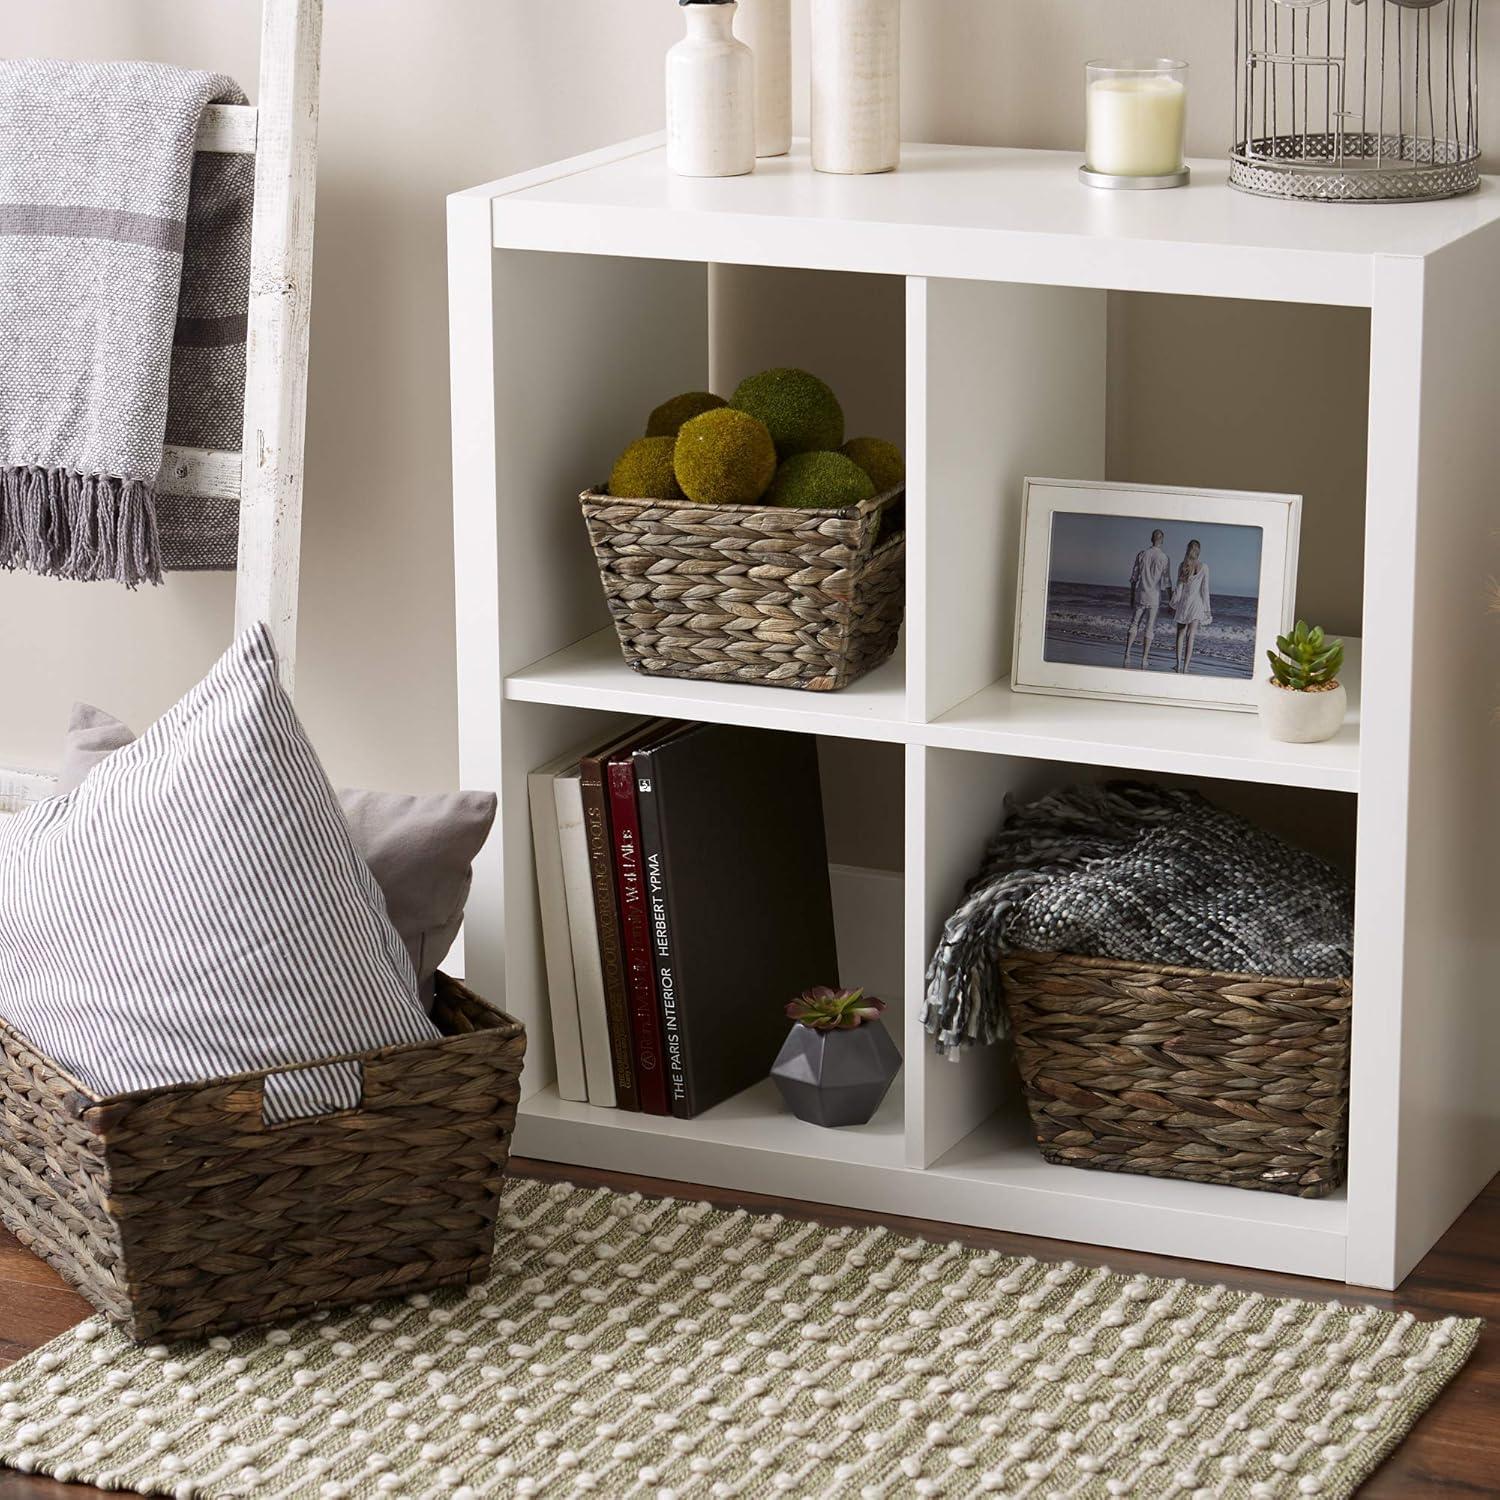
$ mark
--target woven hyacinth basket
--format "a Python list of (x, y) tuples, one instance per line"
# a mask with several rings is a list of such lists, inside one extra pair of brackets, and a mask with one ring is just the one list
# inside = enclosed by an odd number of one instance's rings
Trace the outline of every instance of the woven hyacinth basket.
[(579, 497), (624, 658), (633, 669), (646, 675), (748, 683), (816, 691), (839, 690), (885, 662), (896, 649), (905, 606), (904, 485), (847, 509), (803, 509), (762, 505), (699, 505), (684, 501), (623, 500), (590, 490)]
[(517, 1104), (525, 1038), (523, 1026), (440, 973), (434, 1017), (444, 1036), (362, 1055), (363, 1097), (357, 1110), (274, 1126), (262, 1123), (262, 1073), (99, 1100), (0, 1022), (0, 1221), (135, 1340), (195, 1337), (290, 1317), (314, 1309), (482, 1280), (488, 1270)]
[(1056, 954), (1014, 953), (1000, 957), (1004, 998), (1035, 1136), (1045, 1160), (1057, 1164), (1218, 1184), (1312, 1198), (1326, 1196), (1345, 1181), (1352, 990), (1347, 980), (1282, 979)]

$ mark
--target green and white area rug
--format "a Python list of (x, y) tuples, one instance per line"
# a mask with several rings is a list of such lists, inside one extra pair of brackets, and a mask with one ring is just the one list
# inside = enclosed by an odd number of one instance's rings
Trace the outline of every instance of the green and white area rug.
[(842, 1228), (521, 1180), (508, 1185), (494, 1274), (487, 1286), (319, 1316), (282, 1329), (174, 1347), (135, 1347), (94, 1318), (0, 1376), (0, 1460), (19, 1470), (162, 1495), (473, 1500), (478, 1496), (741, 1497), (908, 1496), (1347, 1496), (1395, 1445), (1474, 1349), (1477, 1322), (1417, 1323), (1409, 1317), (1013, 1258), (864, 1228)]

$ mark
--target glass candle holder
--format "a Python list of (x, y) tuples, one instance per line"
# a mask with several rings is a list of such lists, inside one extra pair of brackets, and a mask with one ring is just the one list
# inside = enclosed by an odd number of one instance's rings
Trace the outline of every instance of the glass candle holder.
[(1079, 176), (1091, 186), (1116, 189), (1151, 189), (1183, 186), (1190, 178), (1184, 159), (1187, 105), (1187, 64), (1166, 58), (1137, 61), (1093, 61), (1086, 66), (1086, 107), (1087, 125), (1085, 163)]

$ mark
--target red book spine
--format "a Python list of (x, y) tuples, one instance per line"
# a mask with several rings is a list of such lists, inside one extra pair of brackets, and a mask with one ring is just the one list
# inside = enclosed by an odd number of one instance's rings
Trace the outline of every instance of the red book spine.
[(639, 1102), (643, 1113), (670, 1115), (656, 991), (655, 967), (640, 848), (640, 825), (633, 758), (627, 753), (607, 763), (607, 780), (614, 837), (613, 858), (624, 957), (629, 1020)]

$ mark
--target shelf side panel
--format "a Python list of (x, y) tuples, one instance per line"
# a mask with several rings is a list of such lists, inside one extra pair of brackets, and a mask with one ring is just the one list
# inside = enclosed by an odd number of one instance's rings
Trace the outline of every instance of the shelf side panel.
[(1355, 1011), (1351, 1128), (1349, 1280), (1388, 1287), (1402, 1279), (1500, 1167), (1500, 1094), (1493, 1079), (1500, 1038), (1494, 979), (1500, 967), (1494, 863), (1500, 844), (1500, 797), (1495, 796), (1500, 744), (1492, 707), (1500, 679), (1500, 622), (1485, 620), (1485, 596), (1500, 568), (1493, 486), (1500, 466), (1500, 432), (1491, 410), (1500, 375), (1500, 233), (1492, 226), (1422, 264), (1392, 260), (1378, 267), (1373, 315), (1363, 714), (1356, 924)]
[[(497, 532), (495, 283), (489, 199), (481, 194), (457, 194), (448, 199), (448, 285), (459, 772), (462, 786), (499, 793), (501, 785), (500, 726), (502, 695), (499, 650), (499, 561)], [(504, 880), (503, 837), (497, 830), (475, 859), (464, 930), (465, 979), (479, 992), (502, 1005), (504, 980), (503, 905)], [(541, 1066), (550, 1072), (550, 1059), (543, 1055)]]
[(916, 596), (925, 600), (922, 717), (934, 719), (1009, 673), (1021, 523), (1022, 481), (1028, 476), (1102, 480), (1106, 470), (1107, 294), (1100, 290), (928, 279), (911, 290), (925, 308), (925, 382), (908, 393), (913, 452), (925, 463), (912, 525), (926, 528), (917, 552), (925, 573)]

